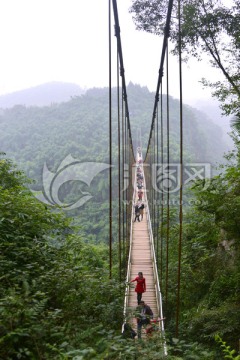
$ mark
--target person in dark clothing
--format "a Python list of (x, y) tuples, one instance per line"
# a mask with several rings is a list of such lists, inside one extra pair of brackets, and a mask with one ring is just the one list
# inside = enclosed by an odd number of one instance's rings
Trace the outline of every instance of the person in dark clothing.
[(137, 219), (140, 223), (140, 218), (139, 220), (140, 214), (139, 206), (137, 203), (135, 206), (135, 217), (134, 221), (135, 223)]
[(139, 207), (139, 211), (141, 216), (141, 220), (143, 220), (143, 214), (144, 208), (144, 204), (143, 201)]
[(153, 313), (150, 307), (142, 300), (141, 300), (138, 307), (137, 308), (137, 329), (138, 339), (141, 339), (141, 334), (142, 326), (144, 326), (150, 324), (150, 319), (154, 318), (153, 317)]

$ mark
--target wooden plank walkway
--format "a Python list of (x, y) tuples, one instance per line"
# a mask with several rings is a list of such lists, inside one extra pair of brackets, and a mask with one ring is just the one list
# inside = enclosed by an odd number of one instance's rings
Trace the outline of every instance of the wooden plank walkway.
[[(143, 193), (143, 200), (145, 204), (143, 219), (141, 222), (133, 222), (132, 241), (132, 246), (130, 266), (130, 280), (133, 280), (138, 274), (138, 272), (142, 272), (146, 280), (146, 292), (142, 296), (142, 300), (144, 300), (146, 304), (150, 306), (154, 314), (154, 318), (158, 318), (158, 312), (156, 294), (154, 277), (153, 266), (153, 261), (151, 255), (151, 247), (147, 221), (147, 215), (148, 207)], [(136, 281), (130, 287), (128, 303), (128, 307), (130, 311), (136, 309), (137, 305), (137, 294), (135, 290)], [(134, 317), (129, 320), (136, 332), (137, 323), (136, 325), (136, 320)], [(135, 203), (136, 203), (138, 198), (136, 194)]]
[[(145, 206), (143, 213), (143, 220), (134, 222), (135, 216), (134, 206), (138, 200), (138, 191), (137, 186), (135, 189), (133, 200), (133, 213), (130, 243), (130, 248), (127, 273), (127, 283), (124, 304), (124, 323), (122, 329), (127, 322), (137, 333), (136, 309), (137, 307), (137, 294), (135, 291), (136, 282), (130, 283), (131, 280), (135, 279), (139, 272), (142, 272), (146, 280), (146, 292), (142, 294), (142, 299), (153, 310), (153, 319), (156, 320), (155, 324), (159, 330), (159, 340), (162, 341), (162, 351), (164, 356), (167, 356), (167, 350), (164, 332), (164, 328), (162, 308), (161, 292), (158, 281), (158, 277), (152, 240), (151, 222), (148, 222), (149, 218), (148, 207), (144, 177), (144, 169), (142, 163), (140, 148), (138, 148), (138, 153), (136, 166), (136, 187), (138, 181), (139, 183), (139, 177), (137, 174), (140, 170), (143, 176), (143, 194), (142, 201), (144, 202)], [(148, 338), (146, 331), (142, 327), (142, 337), (146, 339)]]

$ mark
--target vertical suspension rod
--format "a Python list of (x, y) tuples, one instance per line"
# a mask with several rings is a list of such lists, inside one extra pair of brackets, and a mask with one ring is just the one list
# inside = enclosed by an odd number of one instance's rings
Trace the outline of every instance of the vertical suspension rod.
[[(166, 23), (164, 33), (164, 37), (163, 41), (161, 58), (160, 63), (158, 79), (156, 92), (155, 95), (154, 109), (153, 110), (152, 121), (150, 133), (151, 134), (153, 130), (153, 125), (155, 120), (157, 108), (157, 105), (159, 101), (159, 93), (160, 85), (162, 84), (163, 70), (164, 63), (167, 44), (167, 40), (169, 36), (170, 27), (171, 13), (172, 15), (173, 0), (169, 0), (168, 7)], [(150, 145), (150, 141), (151, 137), (150, 135), (147, 148), (147, 152)]]
[(120, 127), (120, 100), (119, 79), (119, 58), (117, 53), (117, 98), (118, 118), (118, 216), (118, 242), (119, 246), (118, 250), (119, 254), (118, 259), (119, 257), (119, 280), (121, 283), (122, 275), (121, 277), (122, 267), (122, 254), (121, 233), (121, 148)]
[(113, 9), (115, 24), (115, 34), (117, 38), (117, 42), (119, 58), (120, 68), (120, 75), (122, 78), (123, 93), (125, 104), (126, 115), (127, 121), (127, 127), (128, 127), (131, 144), (132, 146), (132, 139), (130, 123), (127, 96), (126, 86), (125, 77), (125, 73), (123, 59), (122, 49), (120, 31), (117, 3), (116, 0), (112, 0)]
[(176, 324), (176, 337), (178, 337), (179, 325), (180, 304), (181, 272), (181, 263), (182, 241), (182, 232), (183, 210), (182, 206), (183, 194), (183, 108), (182, 103), (183, 99), (182, 92), (182, 67), (181, 44), (181, 13), (180, 0), (178, 0), (178, 12), (179, 34), (179, 75), (180, 97), (180, 189), (179, 200), (180, 204), (179, 207), (179, 234), (178, 257), (178, 276), (177, 297), (177, 301)]
[[(168, 300), (168, 284), (169, 256), (169, 245), (170, 225), (170, 192), (169, 187), (170, 183), (169, 174), (168, 172), (168, 176), (167, 197), (167, 213), (166, 220), (167, 224), (166, 229), (166, 279), (165, 286), (166, 284), (165, 296), (166, 308), (167, 310)], [(170, 134), (169, 113), (169, 67), (168, 46), (168, 42), (167, 45), (167, 56), (166, 60), (167, 68), (167, 161), (168, 171), (169, 173), (170, 157), (170, 138), (169, 140)]]
[(123, 86), (122, 88), (122, 99), (121, 103), (122, 107), (122, 148), (122, 190), (123, 188), (122, 197), (122, 202), (123, 200), (122, 207), (122, 228), (123, 246), (123, 256), (124, 266), (126, 265), (125, 262), (126, 262), (125, 253), (126, 246), (125, 229), (125, 219), (124, 202), (125, 198), (124, 197), (125, 192), (124, 189), (125, 184), (124, 179), (124, 173), (125, 175), (124, 169), (124, 165), (125, 159), (124, 155), (125, 143), (125, 133), (124, 126), (125, 112), (124, 107), (123, 90)]
[[(163, 276), (163, 236), (164, 212), (164, 193), (162, 190), (161, 195), (161, 226), (160, 237), (161, 241), (160, 252), (160, 261), (161, 259), (160, 266), (160, 282), (162, 286)], [(161, 88), (161, 121), (160, 125), (161, 129), (161, 165), (163, 170), (164, 164), (164, 147), (163, 140), (164, 142), (163, 129), (163, 98), (162, 85)]]
[[(159, 194), (158, 190), (156, 195), (157, 209), (157, 231), (156, 248), (156, 256), (157, 266), (158, 264), (158, 259), (159, 241), (159, 206), (160, 206), (159, 201)], [(157, 167), (159, 164), (159, 123), (158, 112), (158, 108), (157, 106), (156, 121), (157, 140), (156, 143), (156, 153), (157, 155), (156, 160), (157, 164), (156, 169), (157, 171)]]
[(111, 56), (112, 58), (111, 49), (111, 0), (109, 0), (109, 20), (108, 18), (109, 32), (109, 166), (110, 164), (109, 173), (109, 276), (111, 279), (112, 275), (112, 84), (111, 63)]

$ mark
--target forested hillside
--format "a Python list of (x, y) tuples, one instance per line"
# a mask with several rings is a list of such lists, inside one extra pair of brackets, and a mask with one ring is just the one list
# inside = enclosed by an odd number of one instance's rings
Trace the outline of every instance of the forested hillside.
[[(0, 160), (0, 232), (1, 294), (0, 359), (113, 359), (160, 359), (162, 345), (158, 335), (141, 344), (133, 343), (131, 339), (124, 339), (121, 334), (124, 288), (124, 282), (119, 282), (118, 273), (117, 244), (113, 241), (113, 276), (109, 281), (108, 266), (108, 188), (108, 157), (108, 89), (92, 89), (80, 97), (76, 97), (68, 102), (41, 108), (18, 106), (3, 111), (0, 120), (1, 149), (37, 183), (32, 183), (3, 155)], [(236, 350), (240, 324), (239, 295), (239, 212), (239, 134), (235, 133), (236, 151), (226, 157), (227, 164), (211, 181), (206, 191), (202, 191), (202, 181), (196, 182), (187, 196), (192, 198), (191, 206), (184, 209), (182, 264), (181, 317), (179, 339), (175, 338), (177, 246), (179, 226), (176, 208), (171, 208), (168, 305), (165, 301), (165, 260), (163, 256), (163, 275), (162, 287), (164, 311), (166, 318), (169, 359), (224, 360), (224, 354), (235, 360), (231, 348)], [(82, 179), (64, 184), (64, 176), (59, 188), (59, 197), (67, 203), (90, 192), (92, 196), (84, 205), (70, 211), (55, 211), (36, 199), (26, 187), (43, 189), (44, 162), (53, 173), (60, 173), (63, 166), (74, 160), (93, 163), (94, 168), (103, 163), (89, 187)], [(188, 107), (184, 107), (184, 158), (186, 162), (220, 162), (223, 146), (220, 130), (201, 114)], [(128, 86), (132, 131), (136, 146), (137, 131), (141, 130), (144, 151), (149, 133), (153, 96), (147, 89), (131, 84)], [(170, 113), (171, 125), (171, 161), (177, 162), (179, 157), (178, 134), (179, 102), (170, 98), (174, 108)], [(113, 155), (115, 164), (117, 152), (116, 126), (113, 126)], [(113, 206), (116, 199), (115, 182), (113, 182)], [(164, 222), (162, 237), (164, 243), (167, 230)], [(113, 120), (116, 125), (116, 106), (114, 102)], [(117, 229), (114, 217), (113, 221), (114, 235)], [(112, 177), (116, 179), (116, 168)], [(81, 225), (80, 229), (72, 224)]]
[[(42, 107), (27, 107), (19, 105), (3, 110), (0, 119), (1, 150), (17, 163), (35, 183), (31, 185), (32, 189), (41, 191), (43, 186), (43, 167), (45, 162), (50, 171), (56, 173), (62, 161), (70, 155), (75, 159), (81, 162), (109, 163), (108, 150), (109, 146), (108, 131), (108, 89), (95, 89), (89, 90), (81, 96), (72, 98), (70, 101)], [(77, 223), (82, 225), (86, 232), (87, 237), (96, 241), (105, 241), (107, 234), (107, 227), (106, 218), (108, 194), (108, 170), (103, 170), (92, 181), (90, 188), (80, 181), (69, 182), (64, 184), (59, 191), (59, 196), (62, 201), (68, 202), (80, 197), (82, 192), (90, 191), (94, 198), (85, 203), (82, 207), (68, 212), (69, 216), (74, 216)], [(186, 106), (184, 106), (184, 149), (186, 162), (204, 162), (214, 164), (222, 160), (222, 155), (227, 146), (223, 142), (220, 128), (209, 120), (205, 114)], [(130, 83), (127, 89), (131, 124), (134, 146), (137, 147), (137, 133), (141, 132), (143, 152), (146, 148), (149, 134), (154, 98), (154, 94), (149, 92), (147, 88)], [(170, 97), (170, 125), (171, 161), (177, 163), (179, 159), (178, 141), (179, 135), (179, 101)], [(113, 89), (113, 156), (115, 164), (117, 157), (117, 131), (116, 89)], [(164, 118), (166, 120), (166, 97), (163, 104)], [(89, 222), (89, 213), (92, 218)]]

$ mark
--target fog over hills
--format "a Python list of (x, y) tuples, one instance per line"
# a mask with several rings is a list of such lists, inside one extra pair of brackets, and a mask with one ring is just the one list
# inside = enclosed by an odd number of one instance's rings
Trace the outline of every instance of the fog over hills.
[[(22, 105), (27, 107), (34, 106), (40, 107), (69, 101), (73, 97), (82, 95), (87, 91), (78, 85), (73, 83), (59, 82), (50, 82), (26, 89), (0, 96), (0, 108), (3, 109), (10, 108), (16, 105)], [(231, 130), (230, 123), (230, 118), (222, 116), (218, 101), (211, 98), (209, 100), (203, 99), (188, 101), (189, 105), (207, 115), (208, 120), (220, 126), (222, 133), (222, 137), (230, 150), (233, 146), (232, 140), (228, 134)]]
[(224, 141), (227, 143), (230, 148), (233, 148), (234, 143), (229, 134), (232, 130), (230, 125), (231, 117), (223, 116), (221, 111), (219, 102), (218, 101), (211, 98), (207, 100), (203, 99), (195, 100), (190, 102), (190, 105), (206, 114), (211, 121), (220, 126), (222, 130), (223, 136)]
[(72, 97), (82, 95), (85, 91), (81, 87), (75, 84), (62, 82), (49, 82), (51, 83), (42, 84), (35, 87), (30, 88), (8, 94), (0, 96), (0, 108), (10, 108), (16, 105), (25, 105), (26, 107), (33, 106), (47, 106), (53, 103), (59, 103), (69, 101)]
[[(75, 159), (82, 163), (109, 163), (109, 99), (108, 88), (95, 88), (89, 89), (83, 94), (76, 96), (76, 87), (73, 87), (73, 92), (67, 94), (65, 102), (62, 96), (61, 101), (57, 102), (56, 91), (51, 94), (47, 91), (49, 84), (45, 85), (39, 95), (44, 95), (46, 100), (51, 102), (51, 106), (27, 106), (27, 97), (22, 104), (26, 105), (17, 104), (9, 108), (1, 108), (0, 119), (0, 152), (4, 152), (8, 158), (14, 161), (34, 183), (30, 186), (32, 190), (43, 191), (46, 182), (44, 169), (56, 175), (61, 173), (60, 165), (66, 161)], [(228, 150), (223, 138), (221, 128), (200, 111), (195, 109), (188, 105), (183, 105), (183, 112), (184, 116), (183, 131), (184, 163), (199, 166), (205, 166), (212, 171), (208, 176), (215, 174), (215, 166), (223, 162), (223, 153)], [(99, 242), (108, 235), (107, 204), (109, 194), (108, 179), (108, 172), (102, 172), (89, 187), (82, 181), (65, 182), (59, 193), (59, 199), (68, 204), (73, 203), (78, 200), (80, 195), (90, 191), (94, 200), (87, 202), (73, 214), (79, 216), (79, 225), (84, 226), (88, 239)], [(139, 139), (138, 135), (140, 130), (143, 154), (146, 154), (152, 117), (152, 112), (155, 92), (150, 92), (147, 87), (129, 83), (127, 87), (129, 109), (131, 113), (131, 130), (133, 138), (133, 149), (137, 148)], [(169, 134), (170, 146), (170, 164), (179, 164), (180, 152), (180, 143), (179, 139), (180, 129), (180, 111), (179, 100), (170, 96), (168, 100), (171, 111), (169, 116), (170, 128)], [(118, 173), (117, 167), (118, 153), (118, 146), (117, 89), (113, 87), (112, 120), (112, 137), (113, 179), (117, 179)], [(163, 94), (163, 161), (167, 160), (166, 143), (167, 97)], [(116, 186), (112, 192), (117, 196)], [(31, 100), (31, 89), (29, 89), (29, 95)], [(113, 180), (114, 187), (118, 182)], [(91, 213), (91, 224), (88, 218)], [(64, 85), (60, 84), (60, 90)], [(28, 91), (24, 91), (25, 96)]]

